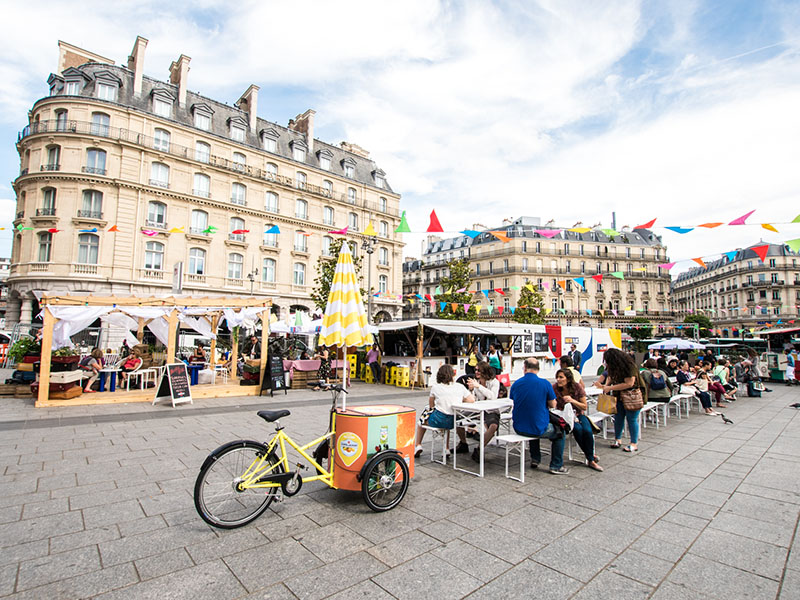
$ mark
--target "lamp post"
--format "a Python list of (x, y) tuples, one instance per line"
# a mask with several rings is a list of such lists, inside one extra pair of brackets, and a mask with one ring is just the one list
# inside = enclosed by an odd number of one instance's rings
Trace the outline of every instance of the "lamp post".
[(256, 268), (249, 273), (248, 273), (246, 277), (250, 282), (250, 291), (252, 297), (253, 293), (254, 283), (257, 277), (258, 273), (258, 269)]
[(362, 249), (367, 253), (368, 261), (368, 295), (367, 318), (368, 323), (372, 325), (372, 299), (371, 276), (371, 257), (374, 251), (375, 239), (372, 237), (366, 237), (362, 242)]
[(558, 324), (559, 328), (562, 324), (561, 315), (561, 310), (563, 307), (563, 302), (562, 298), (564, 291), (559, 285), (557, 288), (557, 304)]

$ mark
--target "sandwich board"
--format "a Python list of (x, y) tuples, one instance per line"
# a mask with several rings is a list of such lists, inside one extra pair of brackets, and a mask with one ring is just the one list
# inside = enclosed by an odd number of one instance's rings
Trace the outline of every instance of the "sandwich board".
[(156, 393), (152, 404), (167, 400), (171, 401), (173, 408), (178, 404), (187, 403), (193, 404), (188, 372), (185, 363), (176, 363), (166, 365), (156, 388)]

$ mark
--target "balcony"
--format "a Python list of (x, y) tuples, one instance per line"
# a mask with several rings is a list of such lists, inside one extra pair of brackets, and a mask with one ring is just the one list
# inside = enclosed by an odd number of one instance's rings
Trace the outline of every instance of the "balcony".
[(202, 228), (194, 227), (190, 227), (189, 232), (192, 235), (210, 237), (210, 233), (207, 231), (208, 227), (207, 226)]
[(154, 269), (143, 268), (145, 269), (139, 269), (139, 277), (141, 280), (152, 281), (163, 281), (164, 279), (165, 271)]
[(71, 266), (71, 271), (73, 274), (86, 275), (98, 275), (99, 268), (97, 264), (91, 264), (73, 263)]
[(244, 288), (244, 280), (240, 278), (232, 278), (226, 277), (225, 282), (225, 287), (229, 287)]
[(280, 214), (280, 210), (278, 206), (266, 206), (264, 211), (270, 213), (275, 214)]
[(45, 216), (56, 216), (56, 211), (55, 207), (48, 207), (44, 208), (36, 209), (36, 217)]
[(41, 165), (40, 171), (60, 171), (60, 164), (56, 163), (50, 163), (52, 164), (47, 164)]
[(239, 234), (229, 233), (228, 236), (228, 241), (244, 243), (246, 241), (245, 238), (245, 234)]
[(184, 279), (185, 283), (197, 284), (202, 285), (206, 285), (206, 276), (203, 274), (194, 274), (188, 273), (184, 275)]
[(102, 175), (106, 175), (106, 168), (96, 167), (85, 166), (81, 169), (83, 173), (92, 174)]
[(308, 252), (308, 248), (307, 245), (301, 244), (294, 244), (293, 249), (295, 252), (306, 253)]
[(234, 204), (242, 206), (246, 206), (247, 204), (246, 199), (241, 197), (237, 197), (233, 196), (235, 197), (231, 197), (231, 203)]
[(100, 211), (84, 210), (77, 210), (77, 217), (87, 219), (102, 220), (104, 214)]
[(158, 187), (164, 189), (169, 189), (169, 183), (161, 180), (154, 179), (150, 179), (149, 181), (149, 185), (154, 187)]
[(146, 227), (156, 229), (160, 229), (165, 230), (167, 229), (167, 225), (164, 221), (158, 220), (145, 219), (145, 223)]
[(50, 267), (50, 262), (34, 262), (29, 264), (29, 272), (34, 273), (41, 273), (48, 272)]
[(210, 190), (204, 189), (193, 189), (193, 195), (204, 198), (210, 198)]

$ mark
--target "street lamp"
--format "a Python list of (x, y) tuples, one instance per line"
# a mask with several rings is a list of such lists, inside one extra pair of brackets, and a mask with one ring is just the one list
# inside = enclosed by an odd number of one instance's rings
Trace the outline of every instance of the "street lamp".
[(250, 291), (252, 297), (253, 293), (254, 283), (257, 277), (258, 273), (258, 268), (256, 268), (245, 276), (247, 277), (247, 278), (250, 282)]
[(367, 253), (368, 261), (368, 296), (367, 319), (368, 323), (372, 324), (371, 316), (372, 312), (372, 299), (371, 276), (371, 257), (374, 251), (375, 238), (371, 237), (366, 237), (362, 242), (362, 250)]

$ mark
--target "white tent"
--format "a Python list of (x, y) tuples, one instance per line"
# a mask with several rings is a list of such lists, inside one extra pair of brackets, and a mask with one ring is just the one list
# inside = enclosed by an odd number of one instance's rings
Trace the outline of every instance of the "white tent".
[(704, 349), (705, 345), (680, 338), (672, 338), (660, 341), (649, 345), (648, 350), (663, 350), (674, 349), (683, 350)]

